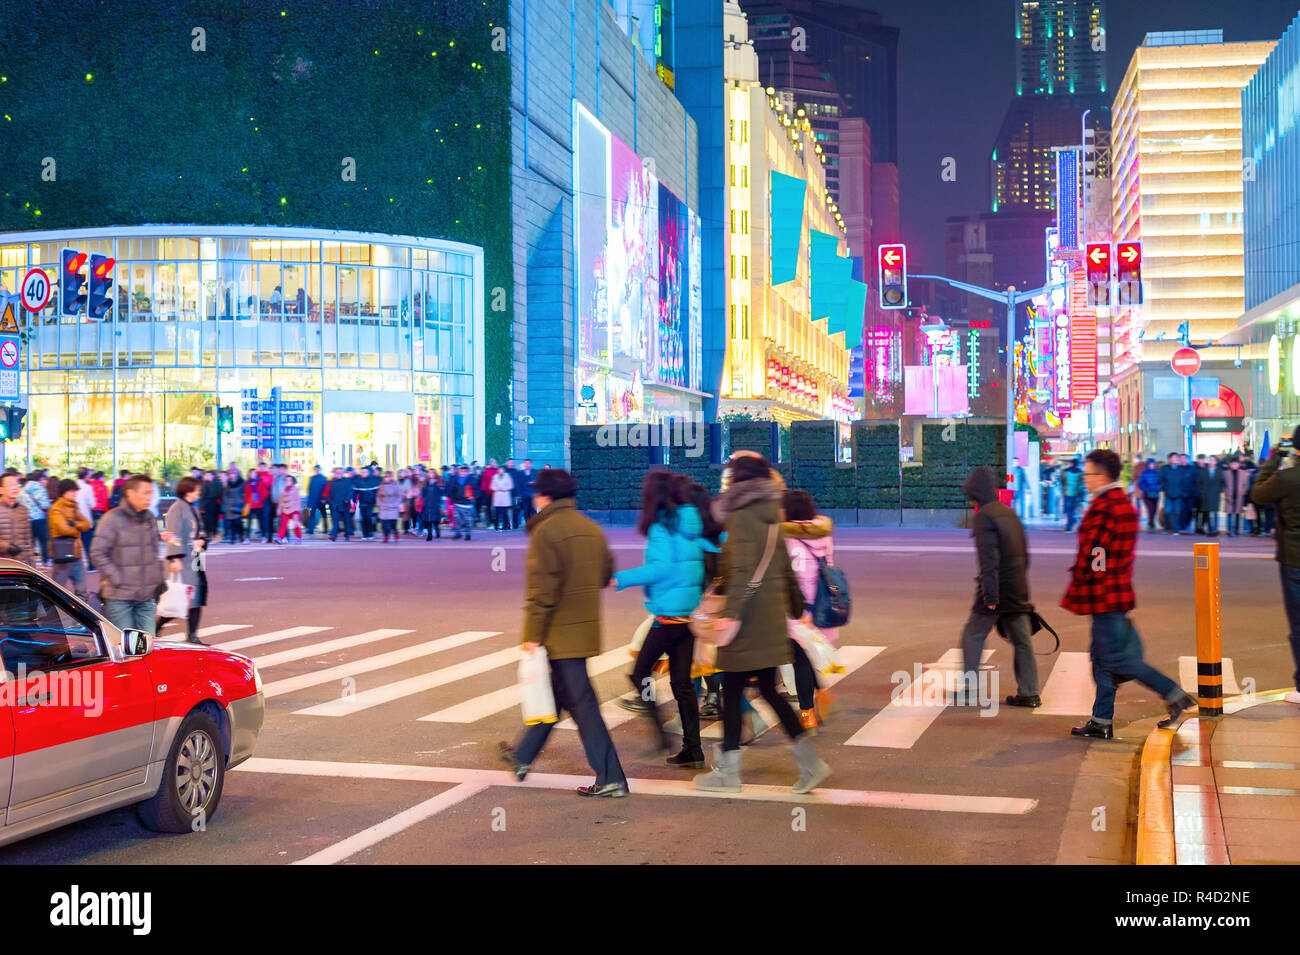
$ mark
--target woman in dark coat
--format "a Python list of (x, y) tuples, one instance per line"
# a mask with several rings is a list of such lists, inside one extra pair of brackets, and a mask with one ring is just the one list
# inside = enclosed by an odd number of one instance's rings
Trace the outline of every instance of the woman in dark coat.
[(210, 541), (219, 537), (224, 501), (224, 486), (217, 471), (204, 471), (200, 496), (200, 506), (203, 522), (204, 531)]
[[(769, 462), (757, 456), (733, 458), (729, 486), (713, 503), (715, 517), (727, 528), (720, 567), (727, 604), (721, 616), (740, 624), (733, 642), (717, 650), (717, 666), (723, 673), (724, 743), (713, 751), (716, 763), (712, 772), (695, 777), (695, 787), (712, 791), (735, 792), (741, 789), (740, 770), (741, 697), (750, 680), (756, 678), (761, 695), (778, 716), (790, 740), (800, 774), (792, 790), (800, 794), (813, 790), (830, 775), (829, 767), (814, 752), (811, 741), (791, 707), (776, 689), (777, 667), (792, 662), (786, 620), (803, 616), (804, 598), (792, 570), (780, 527), (782, 487), (772, 479)], [(766, 553), (771, 555), (757, 589), (750, 586)]]
[(232, 466), (229, 470), (223, 493), (223, 509), (226, 526), (226, 543), (237, 544), (242, 540), (247, 540), (244, 529), (244, 502), (245, 480), (241, 477), (237, 467)]
[(426, 541), (432, 541), (434, 534), (440, 539), (440, 523), (442, 514), (444, 491), (441, 479), (436, 469), (431, 469), (420, 490), (421, 508), (420, 513), (421, 523), (426, 535)]

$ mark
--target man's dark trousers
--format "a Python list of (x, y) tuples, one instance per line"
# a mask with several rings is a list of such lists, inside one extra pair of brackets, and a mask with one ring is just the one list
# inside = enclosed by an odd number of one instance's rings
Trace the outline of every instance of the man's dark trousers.
[[(1032, 624), (1029, 614), (1005, 615), (1007, 632), (1013, 645), (1014, 672), (1017, 683), (1017, 696), (1035, 696), (1039, 694), (1038, 673), (1032, 643)], [(960, 640), (963, 653), (963, 669), (967, 681), (975, 680), (974, 685), (966, 684), (971, 692), (978, 692), (978, 676), (983, 647), (988, 634), (998, 624), (999, 614), (995, 611), (987, 613), (972, 611), (962, 632)]]
[(1289, 640), (1297, 670), (1293, 674), (1296, 687), (1300, 690), (1300, 567), (1291, 567), (1284, 564), (1279, 564), (1285, 610), (1289, 626)]
[(359, 503), (361, 531), (363, 538), (370, 539), (374, 534), (374, 504)]
[(1168, 701), (1179, 698), (1183, 691), (1172, 679), (1158, 671), (1143, 660), (1140, 640), (1132, 623), (1124, 611), (1092, 614), (1090, 655), (1096, 692), (1091, 718), (1097, 723), (1112, 724), (1117, 683), (1133, 679)]
[(350, 540), (353, 534), (353, 517), (351, 508), (348, 503), (331, 505), (332, 515), (331, 540), (337, 539), (338, 534), (341, 529), (346, 539)]
[[(626, 784), (626, 779), (610, 736), (601, 716), (599, 703), (589, 680), (586, 658), (549, 660), (557, 718), (567, 711), (574, 719), (589, 763), (596, 774), (596, 787), (617, 782)], [(556, 724), (535, 724), (526, 729), (515, 751), (516, 758), (522, 763), (531, 764), (536, 760)]]
[(274, 535), (273, 516), (275, 506), (272, 501), (268, 498), (261, 506), (258, 512), (260, 526), (267, 542), (271, 541)]

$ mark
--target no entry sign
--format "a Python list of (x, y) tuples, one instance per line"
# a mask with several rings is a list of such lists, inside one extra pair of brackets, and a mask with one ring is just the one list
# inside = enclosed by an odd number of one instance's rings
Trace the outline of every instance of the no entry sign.
[(1171, 365), (1174, 372), (1182, 377), (1192, 377), (1201, 369), (1201, 359), (1198, 352), (1194, 349), (1189, 347), (1182, 347), (1174, 352), (1171, 359)]

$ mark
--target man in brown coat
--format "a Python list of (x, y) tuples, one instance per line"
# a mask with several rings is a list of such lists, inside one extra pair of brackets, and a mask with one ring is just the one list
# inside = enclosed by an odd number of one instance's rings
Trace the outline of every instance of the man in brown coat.
[[(522, 649), (527, 654), (546, 648), (557, 715), (567, 710), (575, 721), (588, 760), (596, 775), (595, 784), (577, 789), (579, 795), (616, 798), (628, 795), (627, 781), (601, 713), (587, 670), (586, 659), (601, 653), (601, 594), (613, 575), (613, 558), (602, 530), (576, 509), (576, 483), (568, 471), (547, 468), (538, 474), (535, 486), (536, 515), (525, 524), (530, 537), (527, 559), (527, 591)], [(527, 728), (515, 749), (501, 742), (501, 756), (522, 782), (549, 737), (555, 723), (538, 723)]]
[(27, 508), (19, 500), (22, 488), (21, 476), (11, 468), (0, 477), (0, 556), (15, 559), (35, 568), (36, 558), (31, 531), (31, 522)]

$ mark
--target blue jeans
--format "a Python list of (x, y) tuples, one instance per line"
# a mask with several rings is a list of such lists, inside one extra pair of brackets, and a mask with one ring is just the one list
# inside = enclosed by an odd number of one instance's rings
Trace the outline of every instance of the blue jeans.
[(131, 601), (116, 599), (105, 599), (104, 604), (104, 611), (109, 620), (121, 630), (132, 629), (140, 630), (155, 636), (155, 614), (157, 602), (156, 598), (142, 601)]
[(1114, 704), (1118, 682), (1135, 680), (1170, 701), (1178, 699), (1183, 691), (1172, 679), (1156, 670), (1143, 660), (1140, 640), (1135, 627), (1124, 612), (1109, 612), (1092, 615), (1090, 654), (1096, 693), (1091, 719), (1100, 724), (1110, 724), (1113, 720)]
[(1066, 521), (1066, 526), (1065, 530), (1068, 532), (1074, 529), (1076, 513), (1082, 498), (1081, 494), (1064, 497), (1064, 509)]
[[(627, 781), (600, 710), (600, 704), (590, 683), (586, 658), (549, 660), (557, 717), (566, 711), (573, 717), (588, 761), (596, 775), (596, 786)], [(556, 724), (540, 723), (527, 727), (515, 750), (516, 759), (529, 766), (536, 760)]]
[(1289, 640), (1297, 671), (1293, 675), (1296, 686), (1300, 690), (1300, 568), (1279, 564), (1284, 605), (1289, 627)]

